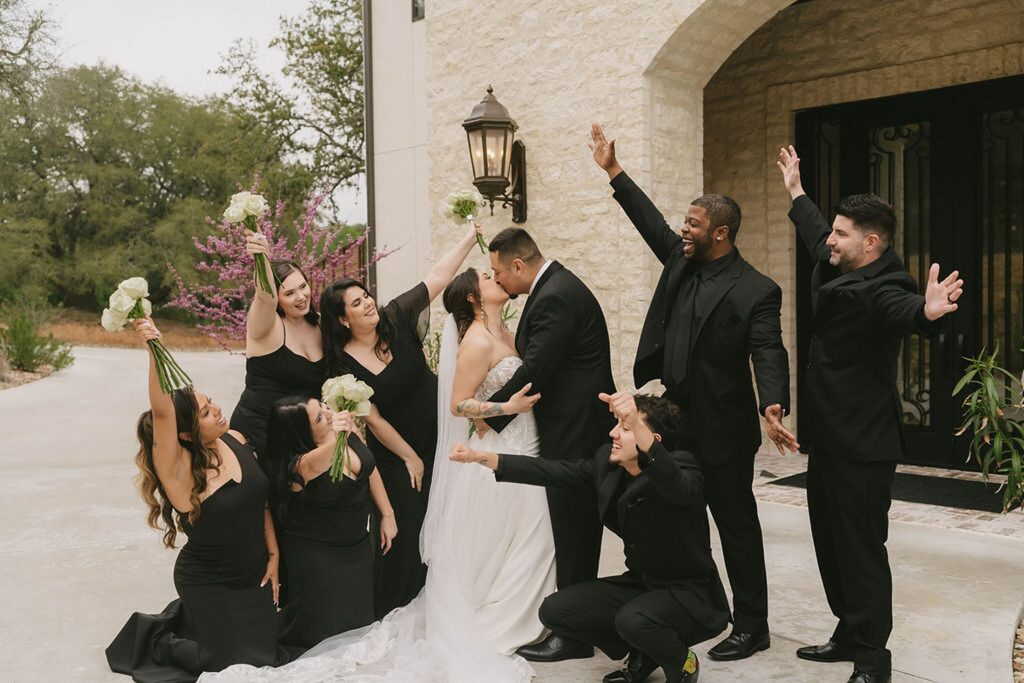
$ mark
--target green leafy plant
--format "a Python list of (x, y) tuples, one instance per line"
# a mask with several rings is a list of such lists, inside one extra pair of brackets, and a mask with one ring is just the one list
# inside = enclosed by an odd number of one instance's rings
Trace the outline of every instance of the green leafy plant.
[(952, 392), (955, 396), (965, 389), (973, 389), (964, 399), (964, 421), (956, 435), (971, 434), (968, 460), (973, 457), (981, 467), (983, 476), (987, 480), (992, 473), (1006, 475), (1006, 481), (1003, 490), (1003, 506), (1004, 512), (1021, 503), (1024, 498), (1024, 477), (1021, 472), (1024, 460), (1024, 376), (1019, 379), (997, 363), (999, 351), (998, 346), (990, 356), (983, 352), (974, 358), (968, 358), (968, 367)]
[(70, 345), (57, 339), (51, 334), (44, 336), (40, 333), (40, 328), (51, 314), (50, 310), (43, 305), (25, 297), (19, 297), (16, 301), (7, 303), (0, 310), (0, 351), (12, 369), (33, 372), (44, 366), (51, 366), (55, 371), (70, 366), (74, 360)]
[(434, 332), (424, 339), (423, 347), (428, 366), (435, 375), (438, 371), (441, 338), (441, 332)]

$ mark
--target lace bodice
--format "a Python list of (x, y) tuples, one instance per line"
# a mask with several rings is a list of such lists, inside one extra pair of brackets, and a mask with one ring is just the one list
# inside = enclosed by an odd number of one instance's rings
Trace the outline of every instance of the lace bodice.
[[(499, 434), (493, 430), (487, 432), (482, 438), (474, 434), (472, 442), (474, 448), (502, 453), (508, 453), (535, 456), (539, 453), (539, 439), (535, 420), (532, 412), (518, 415)], [(522, 360), (516, 356), (508, 356), (491, 368), (475, 394), (475, 398), (480, 401), (485, 401), (508, 381), (522, 365)]]

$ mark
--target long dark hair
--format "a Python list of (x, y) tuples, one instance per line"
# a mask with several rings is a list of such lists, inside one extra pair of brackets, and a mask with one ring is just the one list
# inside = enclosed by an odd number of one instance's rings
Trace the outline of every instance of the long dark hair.
[[(299, 265), (291, 261), (275, 259), (271, 261), (271, 267), (279, 288), (281, 283), (290, 275), (294, 272), (298, 272), (302, 276), (306, 283), (307, 287), (311, 287), (309, 279)], [(303, 316), (307, 323), (315, 327), (319, 326), (320, 317), (316, 310), (315, 301), (310, 290), (310, 310)], [(276, 311), (280, 317), (284, 317), (284, 310), (278, 305)]]
[(281, 523), (286, 519), (287, 505), (291, 484), (296, 480), (290, 468), (295, 456), (313, 451), (316, 447), (310, 426), (306, 405), (312, 397), (300, 395), (290, 395), (275, 401), (269, 414), (267, 422), (268, 439), (266, 452), (260, 462), (270, 482), (269, 502), (277, 521)]
[(445, 288), (442, 295), (442, 300), (445, 310), (453, 315), (458, 329), (458, 334), (460, 341), (475, 318), (475, 311), (472, 304), (467, 298), (471, 295), (475, 296), (478, 303), (481, 301), (478, 274), (474, 268), (470, 267), (455, 277)]
[[(361, 281), (350, 278), (342, 278), (333, 281), (325, 287), (320, 300), (321, 322), (320, 326), (324, 353), (327, 360), (327, 376), (332, 377), (347, 373), (348, 369), (344, 361), (343, 350), (352, 337), (351, 330), (340, 322), (340, 316), (345, 314), (345, 293), (349, 288), (358, 287), (368, 296), (368, 291)], [(374, 346), (375, 354), (381, 361), (385, 360), (396, 334), (395, 325), (378, 305), (379, 321), (376, 327), (377, 340)]]
[[(185, 515), (176, 513), (156, 472), (153, 460), (153, 419), (151, 409), (142, 413), (137, 424), (137, 435), (140, 446), (135, 458), (139, 473), (135, 479), (142, 497), (148, 508), (147, 522), (152, 528), (164, 531), (163, 540), (165, 547), (174, 549), (177, 532), (182, 530), (181, 520), (184, 516), (193, 525), (201, 512), (200, 495), (207, 489), (207, 469), (220, 467), (222, 460), (216, 448), (210, 449), (203, 444), (200, 437), (198, 402), (192, 387), (173, 391), (171, 396), (174, 409), (179, 445), (189, 452), (193, 486), (190, 495), (190, 511)], [(181, 439), (182, 432), (188, 434), (190, 439)]]

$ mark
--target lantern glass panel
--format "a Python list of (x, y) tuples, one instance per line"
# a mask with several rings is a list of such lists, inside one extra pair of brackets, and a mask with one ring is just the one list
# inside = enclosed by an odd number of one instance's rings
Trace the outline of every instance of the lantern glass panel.
[(510, 137), (508, 129), (503, 126), (485, 128), (486, 145), (487, 176), (495, 176), (508, 177), (508, 162), (506, 156), (506, 139)]
[(483, 136), (483, 130), (477, 129), (467, 132), (473, 169), (474, 178), (480, 178), (487, 174), (484, 165)]

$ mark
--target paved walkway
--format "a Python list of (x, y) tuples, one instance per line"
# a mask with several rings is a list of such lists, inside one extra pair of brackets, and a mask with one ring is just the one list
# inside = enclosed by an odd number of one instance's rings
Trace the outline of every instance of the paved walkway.
[[(132, 487), (135, 419), (145, 405), (145, 355), (140, 351), (77, 347), (75, 365), (44, 380), (0, 392), (0, 460), (6, 489), (0, 499), (0, 569), (4, 598), (0, 611), (0, 679), (15, 681), (128, 681), (109, 672), (102, 652), (132, 610), (157, 611), (174, 596), (171, 574), (175, 553), (162, 548), (158, 534), (145, 526), (145, 509)], [(1012, 638), (1024, 598), (1019, 577), (1024, 566), (1024, 541), (1016, 537), (893, 521), (889, 546), (895, 580), (894, 681), (1009, 683)], [(792, 653), (797, 646), (825, 641), (833, 626), (816, 571), (805, 510), (796, 498), (786, 503), (758, 502), (765, 534), (771, 596), (773, 648), (741, 663), (716, 663), (703, 656), (707, 647), (701, 645), (702, 683), (777, 680), (807, 682), (846, 681), (848, 664), (818, 665), (797, 660)], [(177, 357), (202, 389), (229, 410), (242, 388), (243, 359), (220, 353), (177, 353)], [(588, 661), (538, 666), (538, 682), (595, 681), (617, 665), (600, 655)], [(606, 535), (601, 572), (621, 572), (621, 547), (616, 538)]]

